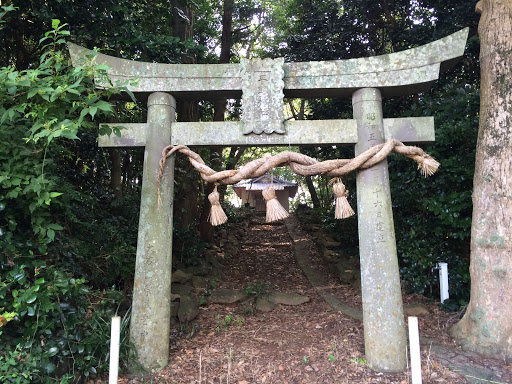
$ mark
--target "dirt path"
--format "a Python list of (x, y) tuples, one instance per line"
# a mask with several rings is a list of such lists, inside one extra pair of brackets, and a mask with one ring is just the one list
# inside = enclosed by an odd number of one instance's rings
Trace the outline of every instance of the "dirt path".
[[(361, 322), (334, 309), (319, 295), (318, 285), (314, 288), (297, 264), (293, 250), (293, 244), (286, 225), (269, 225), (264, 223), (264, 218), (258, 216), (252, 220), (246, 236), (242, 241), (242, 250), (238, 256), (224, 261), (223, 278), (217, 282), (215, 289), (224, 288), (246, 289), (252, 293), (250, 299), (233, 305), (211, 304), (202, 307), (199, 317), (191, 324), (174, 326), (169, 366), (152, 377), (143, 379), (145, 383), (295, 383), (299, 384), (362, 383), (390, 383), (403, 384), (410, 383), (410, 373), (386, 374), (370, 371), (364, 359), (364, 342)], [(294, 238), (301, 240), (301, 246), (310, 251), (308, 260), (323, 276), (321, 291), (346, 304), (348, 308), (358, 309), (360, 298), (350, 287), (341, 285), (328, 272), (318, 258), (316, 247), (307, 234), (295, 227)], [(422, 352), (424, 364), (423, 383), (467, 383), (466, 379), (449, 369), (426, 350)], [(296, 306), (281, 305), (269, 312), (254, 312), (254, 302), (257, 296), (271, 291), (297, 293), (309, 297), (309, 302)], [(429, 320), (423, 321), (422, 326), (427, 329), (427, 335), (433, 334), (439, 337), (439, 329), (447, 320), (438, 313), (431, 313), (430, 323), (437, 323), (438, 329), (430, 329)], [(448, 337), (445, 333), (440, 342), (448, 343)], [(414, 300), (409, 296), (405, 296), (405, 302)], [(135, 382), (126, 377), (124, 382)]]
[[(431, 316), (420, 316), (419, 319), (422, 336), (420, 342), (423, 349), (428, 348), (428, 352), (424, 350), (424, 360), (434, 362), (438, 365), (443, 365), (453, 372), (459, 373), (467, 382), (476, 384), (483, 383), (507, 383), (512, 382), (511, 366), (505, 366), (495, 359), (485, 359), (478, 355), (469, 351), (465, 351), (454, 345), (447, 331), (458, 317), (439, 310), (435, 304), (430, 304), (430, 310), (437, 318), (437, 323)], [(354, 292), (345, 299), (350, 305), (340, 300), (340, 291), (345, 292), (348, 287), (340, 286), (333, 288), (325, 287), (328, 275), (316, 261), (315, 253), (308, 249), (309, 240), (300, 227), (297, 219), (293, 217), (285, 221), (292, 241), (297, 262), (318, 294), (335, 310), (358, 320), (362, 321), (362, 311), (360, 307), (360, 296)], [(404, 303), (414, 303), (422, 298), (415, 295), (404, 295)], [(354, 304), (354, 298), (359, 302)]]

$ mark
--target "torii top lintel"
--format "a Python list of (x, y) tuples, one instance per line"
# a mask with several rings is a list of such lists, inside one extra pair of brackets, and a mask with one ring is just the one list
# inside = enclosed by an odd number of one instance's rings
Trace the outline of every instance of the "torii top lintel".
[[(143, 97), (154, 92), (168, 92), (180, 99), (193, 99), (240, 98), (247, 78), (244, 72), (256, 62), (273, 61), (282, 68), (281, 72), (284, 85), (283, 92), (285, 97), (313, 98), (318, 97), (350, 97), (355, 90), (362, 88), (378, 88), (384, 97), (407, 95), (425, 91), (438, 79), (440, 73), (450, 67), (463, 54), (469, 29), (465, 28), (444, 38), (422, 46), (399, 52), (385, 55), (355, 59), (328, 61), (285, 63), (283, 59), (269, 60), (242, 60), (241, 64), (166, 64), (139, 62), (98, 54), (95, 60), (97, 64), (106, 64), (109, 68), (108, 74), (113, 81), (139, 78), (139, 84), (127, 87), (138, 96)], [(86, 50), (80, 46), (69, 43), (69, 50), (74, 64), (84, 55)]]

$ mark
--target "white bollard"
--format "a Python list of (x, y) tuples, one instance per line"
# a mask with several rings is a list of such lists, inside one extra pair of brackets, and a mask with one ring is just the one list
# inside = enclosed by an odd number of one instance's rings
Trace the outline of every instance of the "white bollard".
[(422, 384), (421, 367), (421, 359), (419, 339), (418, 318), (413, 316), (408, 317), (409, 339), (409, 343), (411, 364), (411, 368), (412, 384)]
[(119, 353), (120, 345), (120, 333), (121, 317), (117, 316), (112, 318), (111, 323), (111, 332), (110, 351), (109, 374), (109, 384), (117, 384), (118, 382)]
[(448, 274), (448, 270), (447, 263), (443, 262), (441, 262), (436, 265), (439, 270), (440, 292), (440, 300), (442, 304), (445, 300), (449, 299), (449, 295)]

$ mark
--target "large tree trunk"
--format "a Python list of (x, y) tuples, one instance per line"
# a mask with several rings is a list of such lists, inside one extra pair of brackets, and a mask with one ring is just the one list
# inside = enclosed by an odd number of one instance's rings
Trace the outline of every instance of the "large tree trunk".
[[(213, 243), (213, 238), (214, 232), (213, 227), (208, 219), (210, 214), (211, 209), (211, 205), (209, 201), (208, 196), (213, 192), (214, 188), (214, 183), (207, 183), (201, 211), (199, 227), (200, 236), (201, 240), (209, 243)], [(222, 167), (222, 147), (217, 146), (213, 147), (210, 147), (210, 153), (209, 164), (211, 168), (217, 171)]]
[(476, 11), (481, 14), (479, 33), (481, 44), (480, 58), (481, 66), (481, 95), (480, 122), (476, 156), (476, 163), (474, 180), (472, 229), (471, 238), (471, 299), (465, 316), (452, 330), (453, 334), (464, 347), (486, 355), (503, 358), (507, 361), (512, 360), (512, 101), (512, 0), (482, 0), (477, 5)]
[[(223, 9), (222, 25), (223, 25), (221, 41), (221, 49), (219, 61), (222, 64), (230, 62), (232, 42), (232, 20), (233, 16), (234, 0), (224, 0)], [(213, 242), (213, 226), (209, 223), (208, 218), (210, 211), (210, 204), (207, 196), (214, 190), (214, 185), (210, 182), (205, 189), (205, 196), (200, 220), (200, 236), (203, 241)], [(210, 166), (214, 169), (218, 170), (222, 165), (222, 146), (210, 147), (211, 153), (211, 162)], [(214, 121), (224, 121), (226, 109), (226, 99), (219, 99), (214, 102)]]
[(305, 176), (305, 180), (308, 190), (310, 194), (313, 205), (313, 208), (318, 209), (321, 207), (320, 201), (313, 183), (312, 178), (311, 176)]
[(111, 162), (111, 176), (110, 185), (113, 192), (116, 200), (122, 199), (122, 169), (121, 165), (122, 163), (121, 158), (121, 154), (120, 149), (116, 148), (109, 148), (108, 151), (110, 156)]
[[(306, 176), (305, 179), (306, 184), (313, 204), (313, 208), (317, 209), (321, 207), (321, 204), (311, 176)], [(299, 147), (299, 149), (300, 153), (305, 154), (305, 152), (304, 147)]]
[[(193, 224), (198, 218), (199, 210), (198, 206), (199, 194), (199, 179), (198, 174), (186, 158), (178, 156), (176, 159), (175, 167), (182, 171), (175, 174), (176, 180), (174, 202), (174, 217), (180, 228), (185, 228)], [(174, 11), (173, 28), (173, 34), (183, 42), (193, 36), (193, 27), (194, 11), (187, 1), (179, 0), (171, 0), (171, 5)], [(182, 122), (196, 122), (200, 120), (199, 105), (197, 101), (193, 100), (183, 100), (177, 99), (177, 121)], [(182, 64), (196, 64), (197, 58), (185, 52), (185, 54), (181, 59)]]
[[(306, 184), (311, 197), (312, 202), (315, 209), (317, 209), (321, 207), (320, 201), (312, 180), (312, 176), (306, 176), (305, 179)], [(300, 106), (299, 111), (295, 111), (294, 106), (290, 99), (289, 103), (290, 109), (293, 115), (296, 120), (304, 120), (305, 114), (305, 110), (306, 100), (302, 98)], [(300, 153), (305, 154), (305, 147), (299, 147)]]
[[(118, 148), (108, 148), (108, 152), (110, 157), (111, 163), (111, 174), (110, 185), (111, 189), (114, 194), (116, 200), (120, 200), (122, 197), (122, 167), (121, 150)], [(119, 122), (116, 117), (112, 116), (106, 120), (110, 123), (117, 123)], [(118, 105), (116, 104), (115, 108), (117, 109)]]

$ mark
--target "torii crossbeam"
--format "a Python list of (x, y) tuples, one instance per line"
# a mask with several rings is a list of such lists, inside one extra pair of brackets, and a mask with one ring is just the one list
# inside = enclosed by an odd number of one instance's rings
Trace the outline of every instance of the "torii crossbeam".
[[(103, 147), (145, 147), (144, 167), (130, 335), (135, 345), (140, 363), (145, 370), (155, 372), (168, 364), (170, 320), (172, 220), (174, 162), (167, 161), (161, 191), (162, 205), (157, 205), (158, 162), (163, 148), (170, 144), (202, 146), (217, 145), (293, 145), (354, 144), (357, 154), (392, 137), (406, 143), (434, 142), (434, 117), (383, 119), (381, 97), (409, 95), (427, 90), (443, 71), (463, 55), (468, 32), (467, 28), (442, 39), (417, 48), (381, 56), (346, 60), (293, 63), (284, 63), (284, 59), (244, 60), (239, 64), (160, 64), (131, 61), (98, 54), (95, 63), (109, 65), (108, 74), (113, 81), (139, 78), (139, 83), (128, 87), (139, 98), (148, 98), (148, 121), (144, 124), (126, 124), (121, 137), (99, 137), (99, 145)], [(372, 369), (385, 372), (403, 371), (406, 367), (406, 338), (387, 164), (386, 159), (371, 168), (357, 173), (357, 191), (364, 331), (366, 360)], [(283, 97), (311, 98), (318, 97), (352, 97), (354, 119), (321, 121), (283, 121)], [(243, 114), (241, 122), (175, 123), (175, 98), (198, 100), (242, 97)], [(79, 46), (68, 44), (74, 65), (88, 53)]]

